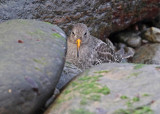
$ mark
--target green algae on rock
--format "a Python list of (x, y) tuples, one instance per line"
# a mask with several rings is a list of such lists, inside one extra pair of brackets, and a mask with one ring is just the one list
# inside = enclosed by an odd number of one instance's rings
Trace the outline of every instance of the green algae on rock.
[[(100, 75), (97, 76), (89, 76), (79, 77), (77, 81), (75, 83), (74, 81), (70, 83), (71, 87), (67, 89), (62, 92), (63, 93), (61, 97), (61, 94), (60, 97), (63, 98), (56, 101), (59, 103), (61, 103), (71, 99), (75, 99), (73, 98), (78, 96), (78, 95), (83, 96), (83, 99), (82, 100), (86, 99), (87, 103), (89, 101), (87, 100), (92, 101), (92, 100), (95, 101), (100, 101), (101, 97), (101, 93), (102, 95), (106, 95), (110, 93), (110, 89), (108, 87), (104, 86), (102, 86), (96, 82), (98, 81), (100, 77), (103, 77)], [(72, 98), (65, 98), (65, 95), (70, 95), (71, 92), (73, 92), (74, 90), (75, 94), (78, 94), (77, 96), (73, 94), (72, 94)], [(78, 92), (80, 93), (77, 93)]]
[(134, 109), (120, 109), (114, 112), (113, 114), (154, 114), (152, 109), (150, 107), (146, 106), (141, 106), (143, 107), (138, 107)]
[(136, 64), (134, 67), (134, 69), (138, 69), (142, 68), (145, 64)]
[(56, 38), (61, 38), (61, 35), (57, 33), (53, 33), (52, 35), (58, 37)]
[[(98, 65), (92, 68), (81, 74), (76, 78), (69, 83), (69, 84), (62, 92), (55, 101), (44, 114), (67, 114), (72, 112), (77, 113), (89, 113), (94, 114), (99, 113), (120, 114), (116, 112), (129, 112), (126, 114), (129, 114), (133, 112), (138, 114), (142, 112), (148, 113), (159, 112), (160, 110), (159, 93), (160, 85), (159, 80), (160, 82), (160, 72), (155, 68), (159, 65), (142, 65), (118, 63), (106, 63), (104, 64)], [(132, 75), (132, 78), (127, 78), (132, 74), (137, 73), (134, 75)]]
[(102, 71), (98, 71), (94, 73), (100, 73), (98, 74), (104, 73), (108, 73), (110, 71), (104, 71), (106, 70)]
[(83, 108), (78, 108), (80, 109), (74, 109), (70, 110), (70, 114), (95, 114)]
[(119, 98), (123, 99), (128, 99), (128, 97), (124, 95)]

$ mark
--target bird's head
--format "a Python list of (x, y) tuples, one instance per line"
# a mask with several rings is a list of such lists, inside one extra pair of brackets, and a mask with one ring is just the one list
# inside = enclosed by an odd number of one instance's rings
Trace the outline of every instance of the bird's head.
[(90, 34), (86, 25), (81, 23), (77, 23), (79, 24), (75, 24), (72, 29), (68, 40), (70, 41), (68, 42), (70, 42), (77, 45), (77, 57), (79, 57), (79, 50), (81, 45), (86, 44), (87, 44), (90, 38)]

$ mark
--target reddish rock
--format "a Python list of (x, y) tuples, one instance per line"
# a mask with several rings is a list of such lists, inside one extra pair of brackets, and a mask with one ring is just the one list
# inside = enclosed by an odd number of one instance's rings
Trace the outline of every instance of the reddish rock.
[[(10, 19), (16, 18), (20, 18), (35, 19), (41, 20), (57, 24), (63, 29), (67, 32), (68, 32), (68, 28), (70, 28), (72, 24), (80, 22), (87, 24), (93, 36), (95, 36), (101, 39), (107, 38), (110, 33), (122, 30), (139, 21), (146, 19), (151, 19), (155, 18), (158, 14), (160, 10), (159, 6), (160, 2), (159, 0), (99, 0), (83, 0), (79, 1), (71, 0), (37, 0), (28, 0), (30, 1), (23, 0), (19, 1), (13, 0), (11, 4), (8, 0), (3, 0), (5, 1), (1, 1), (0, 13), (1, 19), (0, 17), (0, 22), (3, 21)], [(19, 6), (23, 6), (24, 7), (19, 7)]]

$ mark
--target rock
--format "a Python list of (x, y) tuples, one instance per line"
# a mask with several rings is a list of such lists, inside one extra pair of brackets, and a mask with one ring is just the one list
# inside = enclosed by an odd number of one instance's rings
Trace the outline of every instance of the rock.
[(151, 42), (156, 43), (160, 43), (160, 29), (153, 27), (152, 27), (148, 29), (143, 33), (142, 34), (142, 38), (146, 39)]
[(5, 21), (11, 19), (19, 18), (28, 19), (36, 19), (46, 21), (52, 23), (57, 24), (62, 28), (68, 33), (69, 28), (74, 24), (79, 22), (87, 24), (87, 25), (93, 36), (98, 37), (96, 38), (105, 39), (108, 35), (109, 37), (110, 33), (118, 31), (123, 30), (128, 27), (132, 24), (134, 24), (139, 21), (141, 21), (145, 19), (152, 19), (156, 17), (159, 13), (160, 8), (159, 5), (159, 0), (104, 0), (81, 0), (79, 1), (71, 0), (19, 0), (21, 1), (15, 0), (1, 0), (0, 3), (0, 22)]
[(142, 43), (145, 44), (149, 43), (149, 41), (145, 39), (142, 39)]
[(120, 42), (116, 44), (116, 47), (119, 49), (127, 47), (125, 46), (127, 45), (121, 42)]
[(61, 90), (75, 77), (83, 71), (74, 65), (66, 61), (65, 64), (64, 68), (59, 81), (56, 87), (57, 89)]
[(141, 37), (137, 36), (138, 37), (133, 37), (127, 40), (127, 42), (126, 42), (128, 46), (135, 48), (139, 47), (140, 45), (141, 47)]
[(122, 114), (126, 112), (129, 114), (135, 114), (133, 113), (143, 112), (143, 114), (154, 113), (152, 112), (159, 113), (160, 111), (160, 96), (159, 92), (160, 88), (160, 67), (156, 65), (133, 64), (106, 63), (104, 64), (98, 65), (88, 70), (79, 76), (69, 84), (56, 100), (44, 114), (80, 114), (78, 113), (87, 114)]
[(51, 105), (51, 104), (56, 98), (60, 93), (60, 90), (56, 88), (55, 89), (52, 96), (47, 100), (44, 107), (47, 108)]
[(12, 20), (0, 24), (0, 66), (0, 108), (0, 114), (38, 114), (40, 110), (43, 106), (48, 98), (50, 97), (53, 92), (60, 77), (64, 65), (66, 49), (66, 37), (64, 32), (60, 28), (55, 25), (49, 24), (49, 23), (32, 20)]
[(124, 33), (126, 32), (124, 32), (117, 34), (117, 36), (116, 37), (122, 42), (126, 44), (131, 47), (136, 48), (140, 46), (141, 46), (141, 37), (137, 35), (139, 34), (128, 32)]
[(151, 64), (160, 64), (160, 44), (158, 43), (154, 43), (156, 44), (147, 44), (143, 46), (142, 46), (137, 50), (136, 50), (135, 54), (132, 59), (133, 64), (134, 63), (138, 63)]
[(56, 86), (56, 89), (53, 94), (48, 100), (45, 105), (46, 108), (48, 108), (48, 106), (52, 103), (53, 103), (56, 98), (60, 93), (67, 85), (70, 81), (74, 79), (76, 76), (82, 72), (83, 71), (74, 65), (66, 61), (64, 67), (60, 78)]

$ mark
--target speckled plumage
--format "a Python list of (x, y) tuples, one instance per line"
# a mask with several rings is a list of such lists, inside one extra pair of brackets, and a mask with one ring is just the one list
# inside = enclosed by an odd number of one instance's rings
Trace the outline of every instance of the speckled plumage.
[[(107, 39), (106, 43), (90, 35), (89, 31), (88, 30), (86, 25), (81, 23), (79, 23), (74, 25), (72, 30), (68, 38), (67, 44), (68, 46), (67, 55), (66, 60), (71, 63), (73, 63), (73, 64), (81, 69), (85, 69), (91, 67), (91, 66), (103, 63), (116, 62), (120, 62), (121, 60), (121, 59), (115, 52), (114, 47), (110, 41), (108, 40)], [(76, 41), (79, 37), (82, 41), (79, 51), (79, 57), (77, 57), (77, 48)]]

